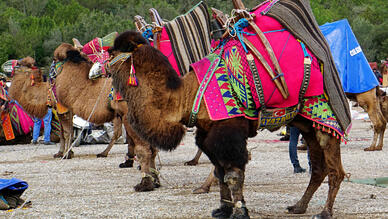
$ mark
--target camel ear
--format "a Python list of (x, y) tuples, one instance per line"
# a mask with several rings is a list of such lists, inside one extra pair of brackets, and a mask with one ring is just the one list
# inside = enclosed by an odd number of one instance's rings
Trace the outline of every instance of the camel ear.
[(82, 50), (83, 46), (81, 44), (78, 40), (79, 39), (73, 38), (72, 39), (73, 43), (75, 48), (79, 50), (80, 52)]

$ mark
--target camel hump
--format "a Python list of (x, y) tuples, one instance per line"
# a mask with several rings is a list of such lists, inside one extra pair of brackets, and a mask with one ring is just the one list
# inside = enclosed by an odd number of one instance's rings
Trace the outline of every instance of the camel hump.
[(72, 38), (73, 43), (75, 48), (79, 50), (82, 50), (83, 47), (81, 43), (80, 43), (78, 39), (74, 38)]

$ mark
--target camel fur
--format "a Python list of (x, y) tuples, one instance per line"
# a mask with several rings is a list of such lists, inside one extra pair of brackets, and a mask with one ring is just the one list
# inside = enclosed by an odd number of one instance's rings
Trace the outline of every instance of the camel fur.
[[(8, 90), (10, 98), (17, 101), (29, 115), (40, 119), (44, 117), (47, 113), (48, 106), (47, 99), (49, 84), (43, 81), (42, 71), (35, 66), (35, 60), (30, 57), (26, 57), (18, 62), (19, 66), (15, 71), (12, 80), (11, 85)], [(55, 134), (51, 133), (50, 139), (54, 142), (58, 142), (59, 140)]]
[(381, 90), (377, 87), (363, 93), (351, 94), (346, 94), (349, 99), (357, 101), (358, 105), (363, 108), (365, 112), (367, 112), (373, 126), (374, 134), (372, 142), (370, 146), (363, 149), (366, 151), (377, 151), (382, 150), (383, 146), (384, 135), (386, 127), (387, 120), (384, 116), (382, 112), (382, 108), (380, 108), (380, 100), (379, 96), (381, 96)]
[[(126, 101), (111, 100), (107, 100), (112, 86), (112, 78), (100, 78), (93, 80), (88, 79), (88, 74), (92, 64), (88, 58), (76, 48), (71, 45), (63, 42), (54, 52), (54, 61), (62, 61), (67, 60), (63, 65), (63, 69), (59, 74), (55, 80), (58, 100), (61, 104), (68, 108), (71, 114), (75, 114), (87, 120), (92, 113), (89, 121), (98, 124), (113, 121), (115, 133), (109, 145), (104, 152), (98, 155), (100, 158), (106, 156), (116, 140), (121, 134), (121, 127), (123, 123), (127, 132), (128, 152), (127, 156), (131, 159), (133, 166), (133, 159), (135, 153), (140, 164), (143, 177), (141, 183), (135, 186), (135, 191), (149, 191), (160, 186), (155, 166), (155, 162), (150, 162), (149, 158), (154, 160), (157, 153), (156, 149), (151, 147), (148, 143), (141, 140), (127, 123), (127, 116), (128, 110)], [(71, 122), (63, 124), (65, 130), (71, 134)], [(62, 155), (69, 148), (61, 148), (58, 154)], [(72, 138), (68, 133), (67, 138)], [(93, 112), (94, 105), (96, 107)]]
[[(196, 93), (199, 86), (195, 74), (191, 71), (182, 78), (178, 77), (165, 56), (159, 51), (147, 44), (139, 32), (128, 31), (119, 35), (116, 39), (113, 47), (110, 52), (112, 57), (125, 53), (132, 53), (128, 59), (110, 66), (109, 71), (113, 78), (113, 86), (121, 93), (128, 104), (128, 121), (141, 138), (161, 149), (169, 151), (173, 150), (178, 146), (184, 135)], [(215, 175), (219, 179), (221, 207), (214, 210), (212, 216), (218, 218), (249, 218), (248, 210), (245, 204), (243, 189), (245, 174), (245, 167), (248, 161), (247, 139), (256, 135), (257, 122), (243, 118), (236, 118), (218, 121), (211, 121), (206, 110), (205, 104), (202, 103), (197, 116), (196, 144), (209, 158), (215, 167)], [(311, 155), (312, 173), (310, 183), (301, 199), (293, 206), (288, 207), (288, 212), (300, 214), (305, 213), (312, 196), (328, 175), (329, 189), (328, 198), (322, 212), (317, 217), (331, 218), (333, 213), (333, 203), (345, 174), (342, 166), (340, 152), (340, 140), (312, 127), (312, 122), (297, 115), (292, 124), (300, 129), (309, 146)], [(132, 62), (134, 66), (139, 86), (130, 86), (126, 85)]]

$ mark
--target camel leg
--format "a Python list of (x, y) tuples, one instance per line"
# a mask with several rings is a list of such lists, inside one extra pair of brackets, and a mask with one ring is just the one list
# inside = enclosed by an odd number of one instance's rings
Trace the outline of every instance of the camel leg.
[(213, 210), (212, 213), (212, 217), (217, 218), (228, 218), (232, 215), (233, 211), (234, 204), (233, 204), (231, 192), (227, 184), (224, 180), (225, 176), (225, 173), (223, 168), (217, 165), (219, 167), (215, 167), (214, 175), (218, 178), (219, 182), (221, 203), (219, 208)]
[(113, 120), (114, 133), (109, 144), (106, 149), (102, 152), (98, 154), (97, 155), (98, 158), (105, 157), (107, 157), (109, 152), (113, 146), (114, 144), (117, 140), (122, 134), (122, 121), (120, 116), (116, 115), (114, 119)]
[(133, 136), (137, 136), (133, 129), (131, 127), (128, 123), (126, 117), (126, 115), (124, 115), (122, 120), (126, 131), (126, 138), (128, 146), (128, 151), (125, 157), (125, 161), (124, 162), (119, 164), (119, 167), (122, 168), (129, 168), (133, 167), (133, 165), (135, 157), (135, 143), (133, 138), (131, 137)]
[[(387, 122), (381, 111), (379, 102), (377, 97), (376, 96), (376, 88), (375, 88), (371, 90), (357, 95), (356, 96), (357, 101), (362, 108), (367, 112), (372, 124), (373, 124), (374, 133), (373, 140), (370, 146), (364, 149), (366, 151), (382, 150), (383, 144), (384, 133), (386, 128), (386, 124)], [(379, 137), (379, 142), (377, 146), (376, 147), (377, 140)]]
[[(70, 146), (72, 141), (73, 131), (72, 114), (73, 113), (70, 112), (62, 114), (58, 114), (59, 120), (60, 118), (61, 128), (61, 140), (60, 149), (58, 153), (54, 154), (54, 158), (62, 158), (66, 152), (70, 149)], [(73, 151), (69, 151), (67, 154), (66, 159), (71, 159), (74, 155)]]
[(203, 152), (199, 149), (198, 149), (196, 154), (194, 158), (191, 160), (184, 163), (184, 165), (193, 166), (197, 165), (200, 157), (202, 153)]
[[(248, 209), (246, 208), (243, 193), (243, 189), (245, 174), (245, 167), (248, 162), (247, 140), (250, 133), (249, 130), (249, 122), (241, 118), (237, 118), (218, 122), (212, 126), (205, 139), (203, 145), (199, 144), (198, 145), (202, 150), (207, 155), (214, 165), (216, 169), (215, 173), (219, 180), (220, 185), (221, 207), (213, 211), (212, 216), (218, 218), (240, 218), (242, 219), (249, 218)], [(199, 130), (197, 128), (197, 136)]]
[(320, 214), (315, 216), (315, 218), (331, 218), (334, 210), (332, 209), (335, 199), (345, 175), (342, 165), (340, 153), (340, 140), (336, 139), (336, 137), (331, 136), (318, 130), (314, 135), (303, 133), (310, 150), (310, 156), (312, 168), (312, 173), (309, 185), (301, 199), (293, 206), (288, 207), (289, 213), (305, 213), (309, 202), (314, 193), (322, 183), (327, 174), (328, 175), (329, 181), (329, 187), (328, 196), (323, 210)]
[(208, 193), (212, 184), (217, 182), (217, 178), (214, 175), (215, 168), (213, 167), (211, 172), (209, 174), (207, 178), (203, 184), (199, 187), (193, 190), (192, 194), (201, 194)]
[(160, 187), (160, 181), (159, 183), (158, 173), (156, 170), (155, 166), (155, 162), (151, 162), (152, 158), (154, 160), (157, 153), (150, 145), (144, 142), (140, 143), (136, 137), (135, 144), (135, 152), (137, 156), (137, 159), (140, 164), (141, 168), (141, 172), (142, 178), (141, 182), (134, 187), (135, 191), (138, 192), (152, 191), (155, 188)]
[(297, 214), (301, 214), (305, 213), (309, 203), (313, 195), (322, 183), (324, 179), (327, 175), (327, 171), (324, 158), (324, 153), (316, 137), (315, 131), (311, 129), (307, 133), (301, 130), (301, 132), (309, 148), (310, 157), (310, 161), (312, 170), (310, 181), (307, 188), (304, 193), (302, 197), (295, 205), (287, 207), (289, 213)]

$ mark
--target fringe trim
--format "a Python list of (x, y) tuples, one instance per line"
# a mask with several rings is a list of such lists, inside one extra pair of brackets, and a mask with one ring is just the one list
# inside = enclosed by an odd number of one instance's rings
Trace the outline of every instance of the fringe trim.
[(338, 139), (346, 145), (348, 140), (344, 135), (340, 133), (336, 130), (327, 126), (321, 124), (316, 122), (313, 122), (313, 127), (317, 129), (332, 135), (332, 136), (337, 138)]

